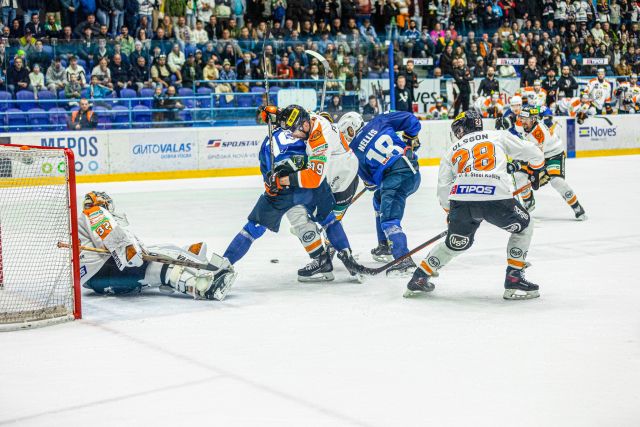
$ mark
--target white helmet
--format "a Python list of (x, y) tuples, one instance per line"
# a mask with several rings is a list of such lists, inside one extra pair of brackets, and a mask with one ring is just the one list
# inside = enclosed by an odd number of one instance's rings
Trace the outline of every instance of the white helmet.
[(520, 106), (522, 106), (522, 99), (520, 96), (516, 95), (510, 99), (510, 105), (511, 107), (519, 105)]
[(362, 117), (359, 113), (355, 112), (348, 112), (341, 117), (337, 124), (339, 129), (344, 136), (347, 141), (350, 142), (364, 125), (364, 122)]

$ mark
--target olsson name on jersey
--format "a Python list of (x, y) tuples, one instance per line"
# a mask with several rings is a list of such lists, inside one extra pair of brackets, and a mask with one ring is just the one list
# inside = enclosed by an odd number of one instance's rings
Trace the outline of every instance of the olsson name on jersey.
[(485, 133), (481, 133), (483, 134), (478, 134), (463, 138), (463, 139), (453, 146), (451, 150), (455, 152), (457, 150), (463, 145), (468, 143), (471, 142), (483, 140), (487, 140), (489, 137), (489, 135)]
[(484, 185), (454, 185), (451, 190), (450, 194), (466, 194), (489, 195), (495, 195), (496, 186)]

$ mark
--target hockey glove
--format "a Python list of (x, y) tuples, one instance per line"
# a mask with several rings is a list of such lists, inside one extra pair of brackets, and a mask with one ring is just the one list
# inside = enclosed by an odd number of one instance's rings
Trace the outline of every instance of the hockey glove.
[(274, 170), (275, 173), (280, 176), (284, 176), (298, 171), (305, 168), (305, 156), (296, 155), (289, 158), (283, 160), (279, 162), (275, 163)]
[(546, 170), (547, 169), (543, 167), (539, 169), (532, 169), (530, 179), (533, 190), (537, 190), (549, 182), (550, 178)]
[(512, 174), (521, 170), (522, 168), (522, 163), (518, 160), (511, 160), (513, 161), (507, 163), (507, 173)]
[(277, 172), (273, 172), (269, 171), (266, 176), (267, 180), (266, 184), (267, 192), (271, 195), (277, 195), (279, 192), (287, 187), (282, 186), (280, 182), (280, 176)]
[(414, 152), (418, 150), (420, 148), (421, 144), (418, 138), (418, 135), (412, 136), (408, 135), (407, 133), (403, 132), (402, 139), (407, 146), (411, 148)]
[(279, 111), (278, 107), (274, 105), (268, 105), (260, 107), (260, 116), (263, 122), (267, 123), (276, 124), (277, 122), (277, 118)]

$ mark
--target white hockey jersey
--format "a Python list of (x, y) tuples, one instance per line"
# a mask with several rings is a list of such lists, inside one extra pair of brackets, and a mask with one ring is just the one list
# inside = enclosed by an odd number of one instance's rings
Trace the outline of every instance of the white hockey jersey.
[(549, 158), (561, 153), (564, 152), (565, 148), (564, 144), (557, 134), (553, 134), (545, 124), (539, 121), (534, 128), (528, 133), (523, 129), (522, 135), (524, 139), (536, 143), (537, 145), (544, 154), (544, 158)]
[(587, 84), (585, 91), (586, 93), (590, 94), (593, 101), (594, 106), (599, 110), (603, 108), (605, 103), (609, 103), (611, 101), (612, 91), (612, 84), (605, 79), (601, 81), (597, 78), (592, 78)]
[(526, 97), (529, 105), (536, 106), (546, 106), (547, 93), (545, 89), (541, 88), (537, 92), (533, 86), (528, 86), (521, 88), (522, 98)]
[(538, 169), (544, 165), (544, 157), (541, 151), (535, 143), (521, 139), (507, 131), (481, 131), (471, 133), (453, 144), (442, 159), (440, 164), (438, 184), (438, 197), (442, 208), (449, 209), (449, 200), (472, 201), (483, 201), (509, 199), (513, 197), (513, 180), (511, 175), (507, 173), (507, 156), (525, 161), (534, 169)]
[(143, 262), (141, 257), (142, 251), (142, 244), (135, 235), (118, 223), (118, 217), (102, 207), (95, 206), (83, 211), (79, 216), (78, 221), (79, 239), (82, 246), (108, 250), (111, 254), (103, 254), (87, 251), (81, 251), (80, 258), (80, 268), (81, 284), (85, 283), (99, 271), (111, 256), (120, 270), (129, 267), (141, 266)]
[(307, 143), (308, 168), (296, 173), (296, 180), (300, 187), (307, 188), (317, 188), (323, 180), (326, 179), (334, 193), (346, 190), (353, 181), (358, 171), (358, 161), (356, 156), (350, 148), (335, 124), (318, 115), (311, 114), (311, 129)]

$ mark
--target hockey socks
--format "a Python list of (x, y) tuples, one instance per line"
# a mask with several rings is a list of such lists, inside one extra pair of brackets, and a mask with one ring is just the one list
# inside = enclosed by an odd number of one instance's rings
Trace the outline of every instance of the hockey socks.
[(572, 209), (577, 219), (582, 220), (586, 219), (586, 214), (583, 208), (578, 201), (577, 197), (572, 189), (566, 182), (562, 177), (554, 177), (550, 182), (552, 186), (563, 198), (566, 202)]
[(250, 220), (234, 238), (224, 253), (223, 257), (227, 258), (231, 264), (235, 264), (239, 260), (248, 252), (254, 240), (255, 240), (262, 236), (266, 230), (266, 228), (251, 221)]
[(394, 258), (398, 258), (406, 254), (409, 250), (407, 246), (407, 238), (400, 225), (400, 220), (391, 220), (381, 223), (381, 226), (384, 231), (387, 240), (389, 240), (391, 244), (391, 251)]
[(335, 249), (339, 251), (350, 248), (350, 244), (342, 226), (341, 222), (336, 219), (335, 215), (332, 213), (320, 224), (325, 229), (327, 237), (331, 244)]

